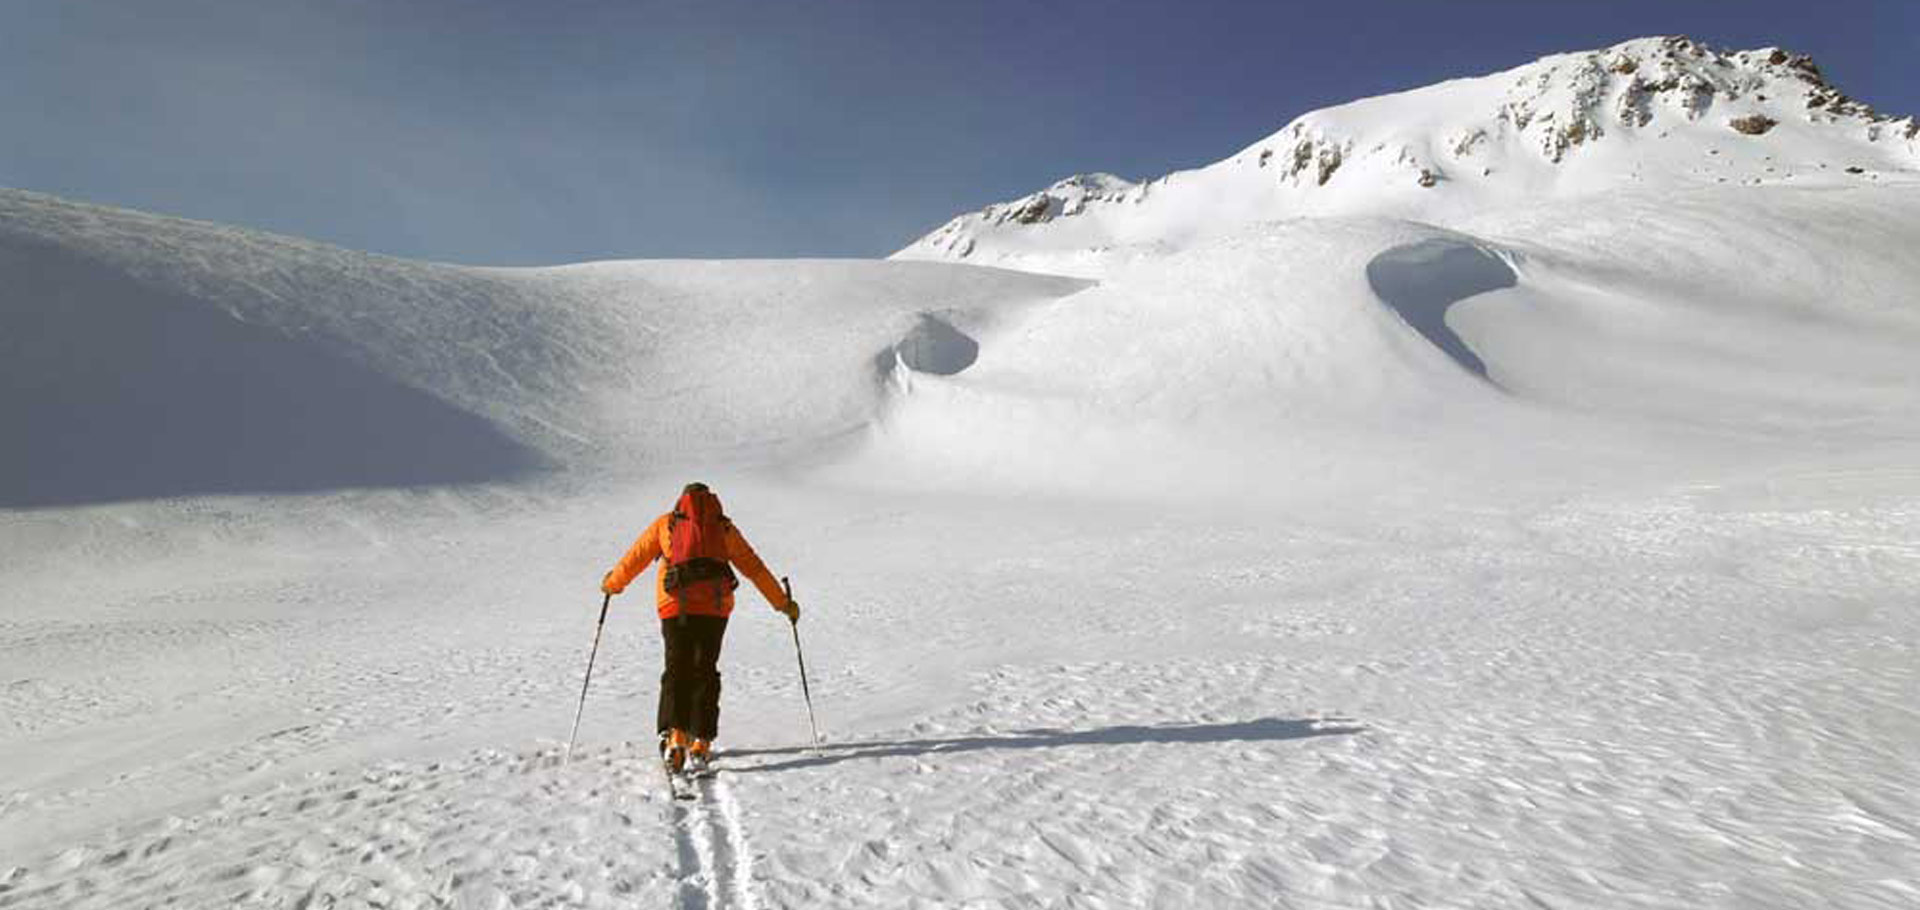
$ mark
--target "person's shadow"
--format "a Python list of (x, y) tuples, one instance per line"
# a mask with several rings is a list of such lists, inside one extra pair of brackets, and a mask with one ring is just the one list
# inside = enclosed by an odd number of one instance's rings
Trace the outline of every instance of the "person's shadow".
[(1264, 718), (1255, 720), (1212, 724), (1123, 725), (1081, 730), (1037, 729), (1014, 731), (1005, 734), (867, 741), (778, 748), (728, 750), (727, 757), (805, 755), (793, 759), (726, 769), (731, 773), (742, 773), (792, 770), (829, 765), (851, 760), (950, 754), (986, 750), (1023, 749), (1155, 743), (1216, 743), (1278, 741), (1362, 733), (1366, 728), (1345, 718), (1309, 719)]

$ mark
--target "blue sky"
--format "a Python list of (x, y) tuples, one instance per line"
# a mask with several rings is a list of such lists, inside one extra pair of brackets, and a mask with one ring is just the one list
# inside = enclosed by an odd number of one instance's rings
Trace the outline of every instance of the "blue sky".
[(616, 257), (883, 256), (959, 212), (1032, 191), (1070, 173), (1100, 169), (1138, 178), (1219, 160), (1313, 107), (1518, 65), (1547, 53), (1597, 47), (1640, 35), (1680, 33), (1734, 49), (1777, 44), (1812, 54), (1841, 89), (1892, 114), (1920, 113), (1920, 0), (1572, 3), (1512, 0), (1215, 3), (796, 0), (644, 2), (580, 0), (0, 0), (0, 185), (262, 228), (395, 255), (484, 264), (539, 264)]

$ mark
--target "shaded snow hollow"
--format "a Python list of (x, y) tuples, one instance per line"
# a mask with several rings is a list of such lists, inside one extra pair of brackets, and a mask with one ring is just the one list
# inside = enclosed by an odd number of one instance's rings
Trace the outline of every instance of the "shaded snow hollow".
[(1367, 264), (1366, 277), (1374, 292), (1412, 327), (1466, 370), (1483, 377), (1488, 373), (1485, 363), (1444, 320), (1452, 305), (1479, 294), (1516, 286), (1519, 277), (1512, 266), (1484, 248), (1463, 242), (1437, 239), (1418, 242), (1382, 252)]

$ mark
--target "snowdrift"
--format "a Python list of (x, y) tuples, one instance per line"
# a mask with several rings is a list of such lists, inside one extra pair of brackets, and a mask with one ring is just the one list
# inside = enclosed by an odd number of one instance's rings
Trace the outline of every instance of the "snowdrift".
[(896, 346), (912, 361), (936, 370), (970, 343), (966, 335), (1033, 303), (1080, 289), (1083, 281), (943, 265), (865, 262), (603, 263), (546, 269), (496, 270), (399, 261), (284, 237), (0, 191), (0, 419), (11, 439), (0, 459), (0, 508), (212, 493), (275, 492), (502, 481), (565, 467), (644, 472), (666, 458), (764, 460), (815, 448), (871, 420), (883, 397), (878, 364), (892, 365)]
[[(1551, 203), (1484, 214), (1455, 231), (1393, 218), (1301, 218), (1254, 227), (1112, 268), (1100, 287), (1045, 307), (984, 350), (974, 368), (947, 378), (899, 373), (897, 402), (876, 429), (870, 459), (915, 465), (917, 482), (942, 475), (959, 488), (989, 476), (1021, 488), (1164, 500), (1210, 491), (1228, 499), (1316, 491), (1327, 497), (1403, 485), (1420, 490), (1515, 482), (1553, 464), (1562, 480), (1614, 466), (1661, 472), (1749, 457), (1739, 447), (1763, 440), (1780, 456), (1845, 435), (1914, 440), (1920, 423), (1920, 312), (1910, 292), (1920, 274), (1909, 239), (1920, 235), (1920, 184), (1873, 187), (1749, 187), (1618, 193), (1571, 208)], [(863, 461), (855, 473), (873, 477), (882, 469)]]
[(1920, 258), (1911, 239), (1920, 234), (1920, 182), (1901, 182), (1873, 187), (1734, 187), (1612, 194), (1573, 206), (1546, 204), (1488, 213), (1462, 223), (1462, 228), (1513, 254), (1522, 274), (1518, 286), (1476, 296), (1450, 311), (1449, 320), (1489, 366), (1491, 377), (1511, 393), (1564, 410), (1599, 413), (1613, 419), (1739, 430), (1816, 444), (1856, 434), (1909, 439), (1920, 424), (1920, 363), (1910, 353), (1920, 347)]
[(148, 284), (63, 249), (14, 245), (0, 251), (0, 268), (9, 288), (0, 298), (0, 424), (9, 428), (9, 442), (0, 455), (0, 507), (31, 507), (212, 493), (305, 492), (346, 487), (410, 486), (512, 480), (542, 466), (539, 454), (472, 412), (348, 359), (335, 350), (235, 318), (184, 291)]
[(1326, 217), (1262, 224), (1113, 268), (1103, 283), (949, 264), (905, 262), (609, 262), (539, 269), (479, 269), (392, 260), (267, 235), (9, 193), (4, 205), (6, 422), (26, 430), (8, 450), (0, 503), (14, 508), (185, 495), (503, 482), (539, 475), (642, 476), (693, 463), (809, 466), (841, 480), (900, 488), (994, 486), (1150, 501), (1204, 487), (1226, 496), (1364, 487), (1416, 467), (1442, 486), (1464, 473), (1500, 477), (1508, 462), (1611, 451), (1630, 461), (1679, 444), (1655, 428), (1812, 439), (1837, 429), (1905, 440), (1915, 433), (1920, 319), (1907, 292), (1920, 274), (1908, 238), (1920, 235), (1920, 183), (1867, 187), (1752, 187), (1616, 193), (1569, 210), (1553, 203), (1491, 211), (1447, 229), (1391, 217)]

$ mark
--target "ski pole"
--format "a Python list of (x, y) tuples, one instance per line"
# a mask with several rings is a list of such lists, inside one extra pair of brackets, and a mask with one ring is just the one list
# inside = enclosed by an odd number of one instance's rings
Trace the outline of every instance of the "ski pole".
[[(790, 623), (803, 690), (803, 695), (807, 705), (810, 727), (813, 737), (812, 742), (817, 745), (820, 740), (804, 662), (804, 658), (797, 631), (797, 617), (789, 615)], [(791, 586), (788, 578), (782, 576), (782, 584), (789, 603), (793, 601)]]
[(604, 596), (602, 609), (599, 616), (580, 697), (579, 705), (563, 758), (563, 766), (569, 762), (575, 743), (579, 727), (584, 711), (584, 705), (601, 635), (612, 595), (609, 593)]

